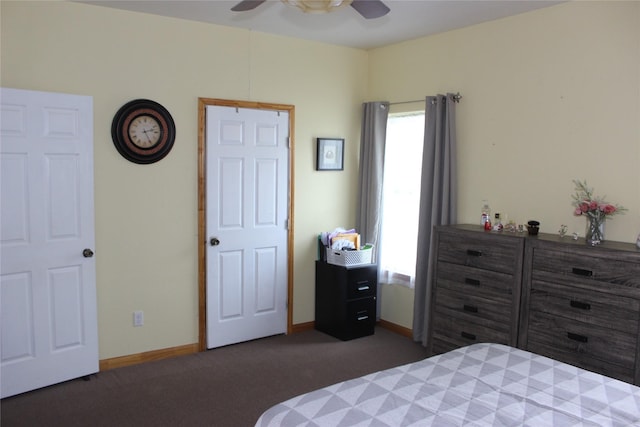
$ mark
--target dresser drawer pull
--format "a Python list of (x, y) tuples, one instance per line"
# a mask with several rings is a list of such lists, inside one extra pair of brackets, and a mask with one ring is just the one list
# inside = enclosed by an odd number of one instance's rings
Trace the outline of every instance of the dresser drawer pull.
[(478, 312), (478, 308), (476, 306), (468, 305), (465, 304), (463, 307), (464, 311), (470, 312), (472, 313), (476, 313)]
[(571, 300), (570, 302), (570, 306), (576, 308), (586, 310), (590, 310), (591, 306), (589, 303), (586, 303), (578, 301)]
[(478, 257), (482, 256), (482, 252), (477, 250), (468, 249), (467, 251), (467, 255), (472, 256)]
[(461, 334), (462, 337), (468, 339), (472, 340), (476, 340), (476, 335), (462, 331)]
[(465, 278), (465, 284), (467, 284), (475, 286), (480, 286), (480, 281), (476, 279), (469, 278)]
[(568, 338), (575, 341), (585, 343), (589, 342), (588, 341), (588, 337), (582, 335), (569, 332), (568, 331), (567, 336)]
[(359, 281), (361, 282), (357, 282), (358, 287), (357, 290), (360, 291), (365, 291), (370, 289), (369, 282), (367, 281)]
[(589, 277), (593, 276), (593, 272), (589, 270), (577, 268), (572, 268), (572, 270), (573, 274), (583, 276)]

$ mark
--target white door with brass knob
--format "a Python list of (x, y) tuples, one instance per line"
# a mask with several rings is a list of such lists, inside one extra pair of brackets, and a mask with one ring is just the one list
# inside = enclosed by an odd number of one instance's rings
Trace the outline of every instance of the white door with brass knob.
[(98, 372), (98, 351), (94, 238), (93, 171), (93, 110), (92, 97), (2, 88), (1, 93), (0, 137), (1, 141), (0, 166), (0, 248), (1, 252), (0, 303), (2, 344), (1, 349), (1, 398), (72, 379)]
[(288, 238), (289, 150), (289, 115), (287, 111), (262, 110), (221, 106), (206, 106), (207, 209), (207, 347), (212, 348), (286, 332), (287, 324)]

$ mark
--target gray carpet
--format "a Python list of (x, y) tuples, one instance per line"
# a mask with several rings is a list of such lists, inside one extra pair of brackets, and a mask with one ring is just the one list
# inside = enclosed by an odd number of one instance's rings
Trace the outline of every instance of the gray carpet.
[(102, 372), (91, 377), (90, 381), (75, 380), (5, 399), (0, 402), (0, 420), (2, 427), (33, 426), (119, 426), (197, 426), (236, 427), (253, 426), (260, 414), (274, 404), (308, 391), (376, 371), (423, 359), (426, 355), (425, 349), (408, 338), (378, 327), (374, 336), (343, 342), (315, 330), (284, 336), (271, 337), (190, 355)]

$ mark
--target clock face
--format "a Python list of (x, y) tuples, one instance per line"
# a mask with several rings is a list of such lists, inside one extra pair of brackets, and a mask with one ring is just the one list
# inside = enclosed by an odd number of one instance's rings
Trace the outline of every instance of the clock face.
[(112, 138), (115, 146), (119, 153), (128, 160), (140, 164), (147, 164), (157, 162), (166, 156), (172, 148), (175, 138), (175, 124), (169, 112), (161, 105), (153, 101), (144, 99), (137, 99), (126, 104), (120, 108), (114, 117), (112, 125)]
[(156, 145), (161, 138), (162, 132), (159, 122), (151, 115), (140, 115), (132, 120), (129, 125), (129, 136), (133, 144), (142, 149), (147, 149)]

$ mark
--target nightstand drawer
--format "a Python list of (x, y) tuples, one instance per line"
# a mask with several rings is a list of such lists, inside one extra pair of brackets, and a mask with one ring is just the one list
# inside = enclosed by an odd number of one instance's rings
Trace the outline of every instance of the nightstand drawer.
[(473, 240), (466, 236), (442, 232), (439, 237), (438, 256), (438, 261), (444, 261), (449, 263), (512, 274), (521, 261), (521, 240), (514, 238), (505, 238), (499, 235), (482, 234)]
[(530, 311), (535, 312), (542, 312), (605, 328), (624, 332), (635, 335), (638, 333), (638, 324), (640, 320), (640, 300), (587, 290), (580, 287), (570, 286), (565, 286), (558, 284), (539, 281), (533, 281), (530, 296)]
[(347, 304), (347, 311), (344, 335), (341, 339), (350, 339), (369, 335), (373, 334), (376, 320), (376, 298), (366, 298), (350, 301)]
[(367, 267), (361, 267), (348, 270), (347, 275), (348, 276), (347, 283), (347, 299), (352, 299), (375, 296), (376, 295), (377, 273), (377, 266)]

